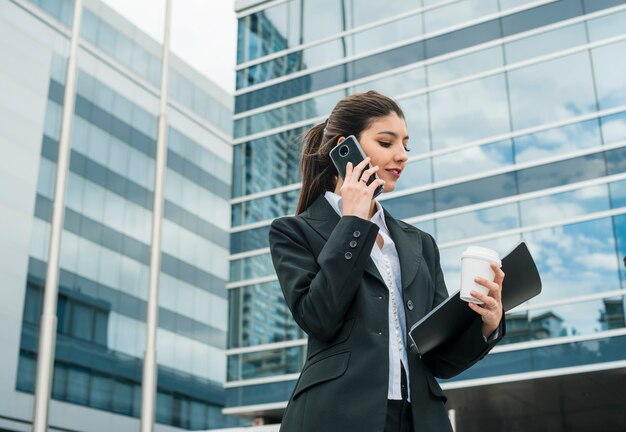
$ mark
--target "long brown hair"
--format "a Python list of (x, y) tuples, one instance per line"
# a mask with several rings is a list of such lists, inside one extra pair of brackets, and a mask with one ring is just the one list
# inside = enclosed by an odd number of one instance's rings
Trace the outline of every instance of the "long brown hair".
[(309, 207), (318, 196), (328, 190), (334, 190), (336, 184), (338, 173), (329, 155), (330, 150), (337, 145), (339, 138), (354, 135), (359, 139), (362, 132), (370, 126), (372, 122), (395, 112), (399, 117), (404, 118), (404, 113), (394, 100), (375, 91), (355, 94), (346, 97), (337, 103), (326, 121), (313, 127), (304, 135), (300, 163), (300, 169), (302, 177), (302, 186), (299, 196), (296, 214), (300, 214)]

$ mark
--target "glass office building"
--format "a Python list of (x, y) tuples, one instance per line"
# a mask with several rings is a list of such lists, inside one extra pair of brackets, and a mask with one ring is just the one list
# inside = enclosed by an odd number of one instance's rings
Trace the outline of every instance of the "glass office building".
[(301, 133), (326, 119), (335, 103), (348, 94), (374, 89), (397, 99), (405, 112), (413, 152), (396, 191), (382, 196), (381, 203), (394, 215), (434, 235), (440, 247), (449, 292), (458, 289), (461, 251), (469, 245), (482, 245), (504, 252), (523, 239), (536, 259), (543, 282), (543, 294), (509, 312), (507, 337), (481, 363), (442, 385), (449, 397), (447, 407), (456, 411), (457, 431), (552, 430), (625, 430), (626, 333), (624, 311), (626, 281), (626, 0), (402, 0), (389, 2), (345, 0), (238, 0), (238, 58), (234, 133), (232, 221), (230, 260), (227, 406), (224, 413), (279, 421), (306, 355), (306, 335), (294, 324), (286, 307), (269, 257), (268, 228), (274, 218), (294, 213), (300, 185), (298, 162)]
[[(56, 355), (49, 420), (50, 431), (139, 431), (142, 363), (145, 339), (155, 155), (161, 67), (161, 46), (98, 0), (85, 0), (78, 57), (76, 100), (71, 139), (71, 155), (61, 248)], [(156, 431), (202, 430), (240, 424), (240, 420), (222, 414), (226, 369), (228, 256), (232, 150), (232, 97), (175, 56), (171, 56), (168, 140), (157, 339), (158, 363)], [(67, 58), (74, 4), (72, 0), (0, 0), (0, 125), (0, 218), (3, 227), (0, 239), (0, 324), (0, 430), (17, 431), (31, 430), (38, 332), (47, 262), (50, 224)]]

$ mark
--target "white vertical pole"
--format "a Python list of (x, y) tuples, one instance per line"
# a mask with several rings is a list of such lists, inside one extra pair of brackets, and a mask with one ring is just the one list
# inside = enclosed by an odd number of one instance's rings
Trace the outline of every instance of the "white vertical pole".
[(171, 0), (166, 0), (163, 47), (162, 52), (162, 64), (160, 100), (155, 168), (154, 199), (152, 221), (152, 233), (149, 287), (147, 311), (146, 336), (146, 342), (143, 367), (141, 422), (140, 432), (152, 432), (155, 418), (155, 407), (157, 376), (156, 347), (156, 337), (158, 321), (158, 289), (160, 269), (161, 237), (163, 210), (163, 192), (167, 153), (167, 112), (170, 28), (171, 6)]
[(452, 427), (453, 431), (456, 432), (456, 411), (453, 409), (449, 409), (448, 412), (449, 419)]
[(74, 12), (69, 55), (67, 65), (59, 146), (58, 151), (55, 191), (51, 224), (43, 308), (40, 322), (34, 407), (33, 418), (33, 432), (46, 432), (48, 423), (48, 414), (52, 383), (56, 338), (57, 316), (57, 302), (59, 275), (60, 243), (64, 222), (64, 203), (70, 154), (70, 145), (72, 122), (74, 112), (77, 57), (82, 11), (82, 0), (76, 0), (74, 4)]

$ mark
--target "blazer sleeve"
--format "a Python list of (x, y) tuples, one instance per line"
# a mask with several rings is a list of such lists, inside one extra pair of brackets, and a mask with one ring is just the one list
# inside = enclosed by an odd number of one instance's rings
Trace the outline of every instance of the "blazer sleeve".
[(354, 216), (343, 216), (337, 224), (317, 257), (309, 247), (304, 230), (311, 229), (305, 222), (294, 217), (287, 217), (274, 220), (270, 227), (269, 238), (271, 256), (285, 300), (296, 322), (308, 335), (323, 341), (330, 341), (343, 324), (345, 316), (362, 280), (364, 271), (379, 229), (377, 225), (367, 220)]
[[(436, 376), (442, 378), (450, 378), (459, 374), (486, 356), (489, 351), (502, 339), (506, 330), (504, 314), (497, 330), (497, 337), (485, 339), (482, 333), (482, 321), (478, 313), (475, 319), (469, 327), (459, 337), (436, 348), (424, 355), (422, 359)], [(448, 298), (448, 294), (440, 264), (440, 257), (438, 248), (433, 238), (429, 236), (434, 249), (434, 261), (435, 274), (434, 278), (435, 288), (435, 298), (433, 308)]]

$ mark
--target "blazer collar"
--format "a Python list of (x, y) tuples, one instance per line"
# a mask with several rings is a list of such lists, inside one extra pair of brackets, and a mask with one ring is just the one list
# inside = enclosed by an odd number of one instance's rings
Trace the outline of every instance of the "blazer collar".
[[(397, 250), (399, 258), (401, 270), (401, 277), (403, 290), (407, 288), (415, 278), (422, 260), (422, 240), (418, 230), (412, 229), (404, 224), (399, 222), (389, 214), (387, 210), (383, 208), (386, 223)], [(327, 241), (340, 219), (339, 215), (335, 212), (322, 193), (301, 216), (306, 219), (310, 226), (322, 236)], [(365, 270), (385, 284), (374, 263), (370, 258), (366, 266)]]

